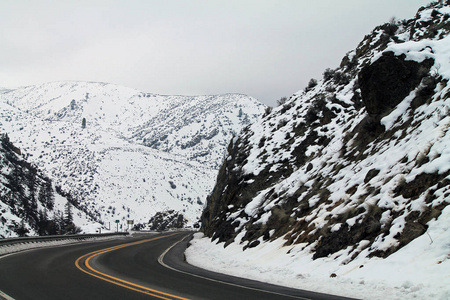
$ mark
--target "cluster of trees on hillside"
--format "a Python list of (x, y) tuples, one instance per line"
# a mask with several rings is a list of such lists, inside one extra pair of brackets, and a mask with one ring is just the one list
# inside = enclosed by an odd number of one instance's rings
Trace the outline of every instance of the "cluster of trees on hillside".
[[(32, 229), (40, 235), (48, 235), (72, 233), (76, 233), (80, 231), (73, 223), (73, 217), (71, 211), (71, 205), (68, 201), (68, 208), (63, 212), (54, 209), (55, 196), (51, 180), (40, 172), (37, 168), (22, 158), (20, 150), (11, 143), (7, 134), (0, 134), (0, 158), (1, 164), (4, 168), (0, 174), (3, 178), (3, 188), (0, 192), (0, 200), (9, 207), (10, 212), (21, 219), (20, 223), (14, 221), (9, 225), (9, 229), (20, 236), (26, 236)], [(6, 220), (1, 219), (2, 223), (5, 224)]]

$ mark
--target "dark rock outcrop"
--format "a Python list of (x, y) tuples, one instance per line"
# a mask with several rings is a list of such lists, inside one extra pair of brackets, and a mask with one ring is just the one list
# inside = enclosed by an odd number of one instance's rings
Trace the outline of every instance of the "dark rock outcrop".
[(150, 230), (161, 231), (172, 229), (178, 229), (183, 228), (187, 221), (181, 213), (176, 212), (173, 210), (168, 210), (170, 211), (159, 212), (154, 215), (148, 222), (148, 227)]
[(429, 73), (430, 69), (434, 62), (434, 59), (427, 59), (420, 63), (415, 61), (405, 60), (405, 55), (395, 56), (393, 52), (384, 52), (382, 56), (372, 64), (365, 66), (360, 72), (358, 76), (362, 99), (368, 113), (373, 119), (378, 120), (394, 108), (419, 85), (422, 79)]

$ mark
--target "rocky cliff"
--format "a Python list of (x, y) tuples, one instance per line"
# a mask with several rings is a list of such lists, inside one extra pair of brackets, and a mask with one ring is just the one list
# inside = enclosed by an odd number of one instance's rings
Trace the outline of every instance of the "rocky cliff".
[(293, 95), (286, 103), (267, 112), (260, 121), (248, 127), (229, 144), (227, 157), (219, 172), (214, 189), (207, 199), (207, 205), (202, 216), (202, 231), (216, 242), (241, 244), (244, 249), (282, 238), (285, 245), (298, 245), (315, 259), (345, 250), (342, 260), (344, 265), (359, 255), (367, 257), (387, 257), (426, 232), (429, 220), (438, 220), (450, 202), (450, 84), (450, 63), (448, 59), (450, 48), (450, 4), (435, 3), (419, 10), (414, 18), (385, 24), (376, 28), (364, 38), (357, 48), (346, 55), (337, 69), (326, 69), (321, 80), (312, 80), (307, 88)]

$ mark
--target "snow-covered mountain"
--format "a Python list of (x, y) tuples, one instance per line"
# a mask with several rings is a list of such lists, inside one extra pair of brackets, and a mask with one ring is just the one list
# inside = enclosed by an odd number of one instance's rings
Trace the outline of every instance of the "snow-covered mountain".
[[(450, 4), (435, 3), (426, 8), (421, 8), (413, 19), (387, 23), (374, 29), (356, 48), (344, 57), (339, 68), (325, 71), (321, 80), (311, 80), (308, 86), (234, 138), (202, 216), (202, 230), (217, 246), (210, 245), (213, 253), (230, 258), (231, 264), (263, 265), (257, 270), (284, 265), (295, 279), (311, 276), (316, 278), (343, 277), (340, 282), (364, 278), (366, 271), (396, 284), (403, 278), (419, 290), (422, 283), (431, 291), (435, 288), (441, 298), (449, 295), (449, 266), (450, 176)], [(409, 264), (421, 259), (420, 271), (402, 275), (402, 256)], [(406, 273), (414, 267), (404, 267)], [(386, 258), (387, 264), (379, 263)]]
[(0, 121), (1, 131), (8, 134), (12, 142), (26, 154), (28, 160), (43, 170), (63, 192), (68, 193), (80, 203), (80, 208), (104, 222), (132, 219), (137, 223), (147, 223), (152, 216), (161, 211), (174, 210), (184, 214), (190, 223), (195, 222), (201, 212), (204, 202), (214, 183), (214, 178), (230, 139), (244, 127), (254, 121), (263, 113), (265, 106), (253, 98), (244, 95), (234, 94), (211, 96), (166, 96), (143, 93), (137, 90), (104, 83), (78, 82), (54, 82), (35, 86), (0, 91)]

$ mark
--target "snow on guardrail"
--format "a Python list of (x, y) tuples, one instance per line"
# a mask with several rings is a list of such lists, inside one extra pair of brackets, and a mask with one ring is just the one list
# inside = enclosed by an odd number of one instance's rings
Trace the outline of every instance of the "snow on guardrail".
[(70, 244), (90, 240), (88, 241), (108, 239), (112, 238), (116, 236), (125, 236), (129, 234), (128, 232), (120, 232), (118, 233), (94, 234), (66, 235), (52, 236), (23, 237), (0, 239), (0, 256), (13, 253), (31, 249), (54, 246)]

